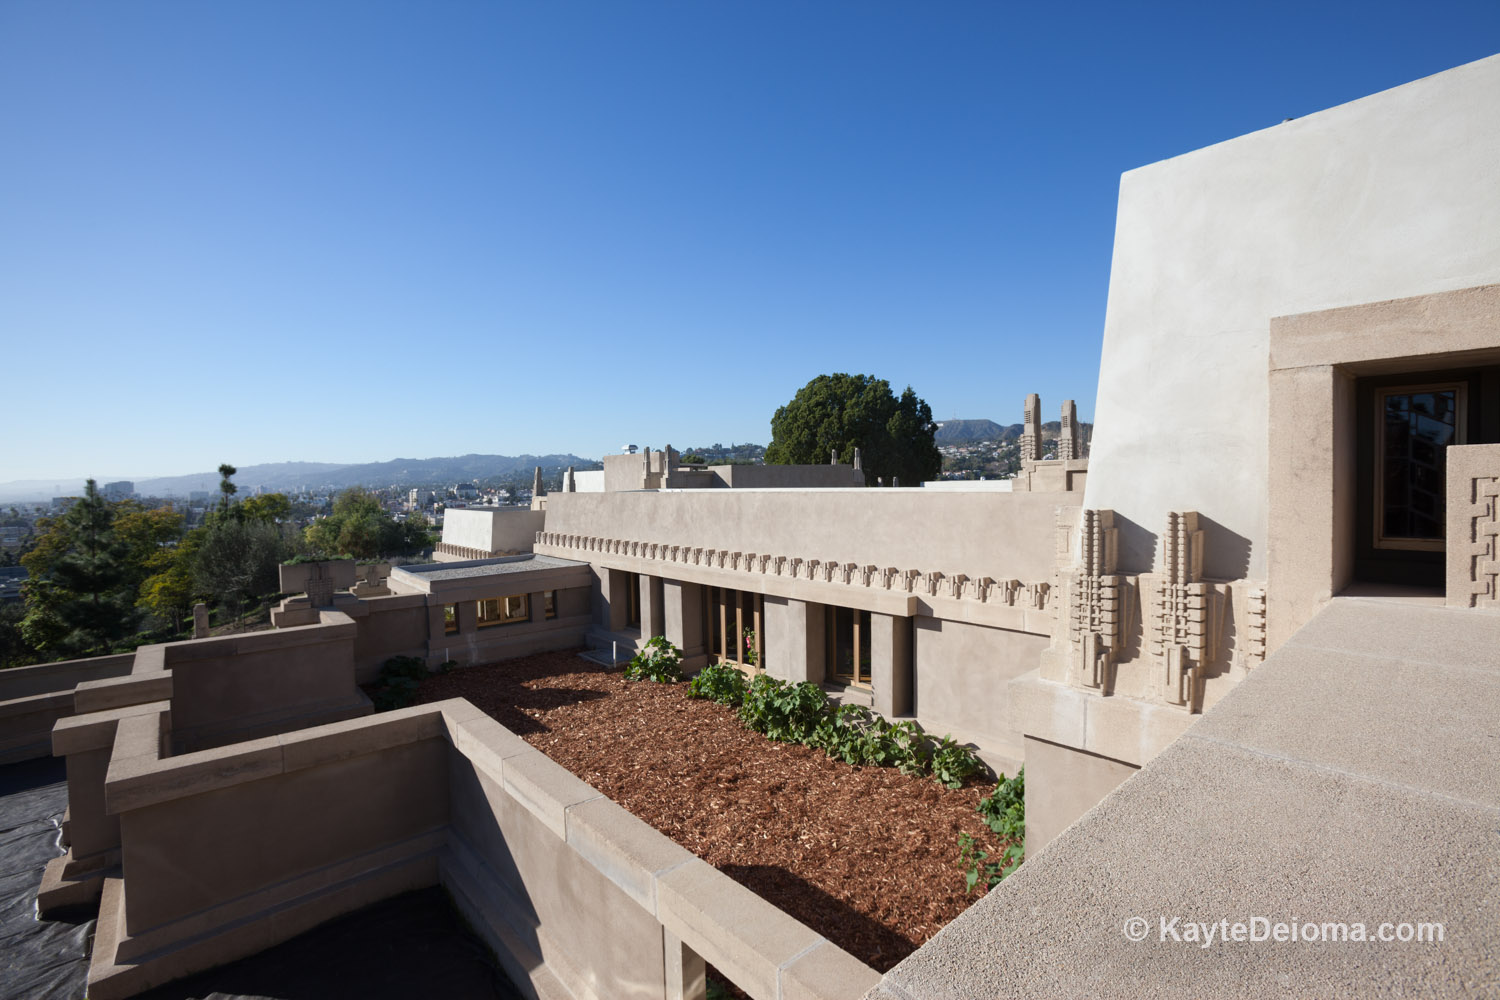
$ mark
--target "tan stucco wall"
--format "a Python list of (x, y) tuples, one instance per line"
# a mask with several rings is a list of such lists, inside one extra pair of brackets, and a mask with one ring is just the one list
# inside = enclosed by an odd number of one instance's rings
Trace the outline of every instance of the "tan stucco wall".
[(1019, 760), (1021, 756), (1021, 734), (1012, 727), (1007, 682), (1035, 668), (1041, 653), (1048, 646), (1048, 637), (928, 618), (914, 619), (916, 715), (926, 729), (940, 733), (951, 732), (965, 741), (973, 741), (994, 754)]
[(546, 512), (520, 508), (468, 508), (448, 510), (444, 513), (442, 543), (481, 551), (514, 553), (531, 551), (535, 533), (543, 528)]
[[(1267, 338), (1272, 317), (1500, 282), (1500, 201), (1493, 176), (1500, 152), (1500, 55), (1128, 173), (1122, 177), (1085, 507), (1113, 509), (1124, 519), (1119, 566), (1125, 573), (1151, 570), (1167, 511), (1196, 510), (1211, 521), (1204, 571), (1209, 577), (1262, 579), (1266, 573), (1268, 442)], [(1248, 570), (1225, 573), (1218, 563), (1249, 542)]]
[(821, 491), (690, 490), (681, 492), (557, 494), (549, 498), (547, 531), (840, 561), (1003, 579), (1050, 580), (1054, 569), (1056, 509), (1060, 504), (1078, 501), (1078, 495), (928, 492), (918, 489), (854, 489)]
[(1028, 855), (1039, 850), (1099, 802), (1138, 769), (1129, 764), (1040, 740), (1026, 737), (1024, 749), (1025, 768), (1026, 848)]

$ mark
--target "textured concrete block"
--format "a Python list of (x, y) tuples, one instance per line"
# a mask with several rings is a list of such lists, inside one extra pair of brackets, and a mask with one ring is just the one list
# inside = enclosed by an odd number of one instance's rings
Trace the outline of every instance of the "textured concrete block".
[(505, 759), (502, 772), (504, 788), (514, 799), (539, 819), (561, 839), (566, 838), (566, 812), (569, 807), (598, 797), (602, 794), (536, 750), (528, 754), (519, 754)]
[(824, 941), (820, 935), (701, 860), (695, 860), (657, 878), (657, 915), (664, 928), (754, 996), (778, 996), (781, 968)]
[(582, 857), (650, 913), (656, 913), (655, 880), (656, 874), (694, 860), (694, 855), (611, 800), (603, 796), (569, 807), (566, 811), (567, 843)]
[(781, 1000), (858, 1000), (879, 983), (880, 974), (831, 942), (825, 940), (783, 968), (781, 975), (780, 994)]

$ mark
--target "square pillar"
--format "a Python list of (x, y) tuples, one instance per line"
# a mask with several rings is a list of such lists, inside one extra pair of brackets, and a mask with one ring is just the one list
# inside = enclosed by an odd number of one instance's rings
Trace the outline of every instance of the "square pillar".
[(657, 579), (661, 589), (662, 634), (683, 651), (683, 665), (685, 670), (697, 670), (707, 661), (703, 622), (704, 589), (701, 585), (668, 579)]
[[(460, 635), (474, 634), (477, 630), (477, 603), (472, 599), (455, 602), (456, 618)], [(445, 636), (450, 640), (456, 638), (453, 636)]]
[(766, 635), (762, 639), (767, 672), (777, 678), (795, 683), (806, 681), (822, 683), (825, 678), (825, 605), (772, 596), (765, 596), (763, 602), (763, 621)]
[(610, 631), (619, 631), (628, 628), (629, 612), (629, 574), (623, 570), (607, 569), (603, 571), (602, 585), (605, 608), (605, 623)]
[(648, 638), (665, 634), (664, 610), (663, 605), (664, 595), (662, 578), (643, 574), (640, 576), (641, 628), (643, 637)]
[(670, 932), (663, 929), (665, 1000), (706, 1000), (706, 962)]
[(913, 714), (913, 689), (912, 622), (910, 618), (870, 612), (871, 644), (871, 676), (874, 710), (888, 719)]

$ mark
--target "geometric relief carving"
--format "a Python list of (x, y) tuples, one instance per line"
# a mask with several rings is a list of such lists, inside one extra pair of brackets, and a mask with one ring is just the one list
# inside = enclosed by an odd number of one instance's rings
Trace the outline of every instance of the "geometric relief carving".
[(1266, 653), (1266, 592), (1263, 587), (1249, 591), (1246, 610), (1248, 620), (1245, 631), (1246, 639), (1245, 663), (1247, 668), (1264, 661)]
[(1202, 582), (1203, 536), (1197, 512), (1170, 512), (1163, 542), (1163, 571), (1153, 584), (1148, 637), (1149, 650), (1155, 659), (1155, 695), (1164, 703), (1195, 711), (1201, 701), (1205, 669), (1217, 654), (1220, 596), (1214, 587)]
[(1468, 607), (1500, 609), (1500, 477), (1483, 476), (1471, 479), (1469, 495), (1470, 501), (1466, 514), (1468, 537), (1460, 540), (1449, 539), (1448, 544), (1458, 544), (1464, 547), (1468, 569)]
[(1080, 551), (1080, 570), (1072, 577), (1069, 598), (1068, 619), (1071, 654), (1068, 667), (1069, 681), (1075, 685), (1108, 692), (1111, 680), (1110, 672), (1124, 629), (1121, 580), (1115, 573), (1117, 562), (1117, 531), (1112, 510), (1083, 510), (1081, 514)]
[(1042, 432), (1040, 412), (1040, 400), (1037, 393), (1026, 395), (1023, 413), (1023, 428), (1019, 448), (1021, 462), (1042, 460)]

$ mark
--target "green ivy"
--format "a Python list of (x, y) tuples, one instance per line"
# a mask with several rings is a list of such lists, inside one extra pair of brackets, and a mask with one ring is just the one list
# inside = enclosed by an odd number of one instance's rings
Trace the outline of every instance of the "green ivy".
[(646, 643), (644, 649), (632, 659), (625, 669), (625, 677), (630, 680), (649, 680), (659, 683), (675, 683), (681, 681), (681, 650), (673, 645), (663, 636), (655, 636)]

